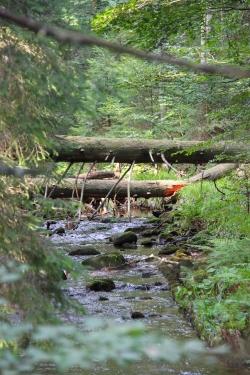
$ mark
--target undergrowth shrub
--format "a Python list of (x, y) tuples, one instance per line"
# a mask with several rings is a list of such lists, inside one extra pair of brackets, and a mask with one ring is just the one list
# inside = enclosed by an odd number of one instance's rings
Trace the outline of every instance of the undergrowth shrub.
[(177, 287), (174, 292), (175, 297), (180, 306), (191, 314), (195, 325), (201, 337), (207, 339), (212, 345), (220, 342), (222, 338), (237, 337), (240, 331), (242, 335), (249, 330), (250, 310), (249, 296), (250, 292), (250, 241), (249, 237), (250, 229), (250, 216), (248, 210), (245, 181), (228, 178), (219, 181), (219, 192), (212, 182), (204, 182), (189, 186), (180, 193), (181, 198), (176, 209), (178, 214), (177, 219), (185, 229), (195, 225), (195, 223), (201, 221), (204, 229), (193, 240), (209, 239), (210, 250), (203, 254), (195, 270), (184, 269), (182, 273), (182, 284)]
[(220, 237), (234, 238), (235, 237), (247, 236), (250, 232), (250, 223), (249, 214), (247, 210), (247, 202), (246, 189), (243, 181), (236, 180), (232, 181), (230, 178), (225, 178), (219, 182), (219, 189), (225, 194), (223, 194), (217, 190), (213, 182), (204, 181), (200, 183), (193, 184), (184, 188), (180, 193), (181, 198), (178, 204), (177, 211), (181, 218), (182, 225), (188, 227), (198, 220), (202, 220), (213, 235)]

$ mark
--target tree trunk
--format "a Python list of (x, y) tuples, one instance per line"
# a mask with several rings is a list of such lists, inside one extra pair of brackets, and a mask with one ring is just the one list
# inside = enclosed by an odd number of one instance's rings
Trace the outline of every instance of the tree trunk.
[(246, 145), (235, 143), (218, 142), (214, 145), (204, 146), (203, 142), (195, 141), (180, 141), (124, 139), (120, 138), (114, 139), (110, 138), (87, 138), (76, 136), (58, 136), (54, 150), (50, 150), (50, 155), (55, 161), (74, 162), (109, 162), (131, 163), (135, 160), (135, 163), (162, 163), (162, 154), (171, 163), (188, 163), (201, 164), (210, 162), (219, 156), (220, 162), (245, 162), (250, 161), (250, 154), (249, 149)]
[(219, 164), (215, 166), (203, 171), (196, 175), (188, 179), (188, 182), (191, 183), (203, 180), (209, 180), (214, 181), (230, 172), (238, 167), (238, 164), (234, 163), (225, 163), (223, 164)]
[[(130, 186), (130, 193), (131, 197), (142, 198), (165, 197), (169, 197), (187, 185), (203, 180), (209, 180), (214, 181), (222, 177), (231, 171), (237, 168), (238, 164), (234, 163), (226, 163), (214, 166), (186, 180), (180, 181), (169, 180), (147, 181), (131, 181)], [(84, 200), (88, 200), (92, 198), (101, 198), (105, 197), (115, 183), (115, 180), (86, 180), (84, 191)], [(52, 198), (71, 198), (72, 196), (73, 188), (75, 191), (75, 179), (71, 178), (68, 178), (63, 180), (64, 187), (56, 187), (53, 185), (47, 187), (47, 194)], [(128, 181), (122, 180), (111, 194), (110, 198), (127, 198)], [(39, 186), (43, 180), (40, 179), (33, 179), (32, 182)], [(77, 187), (77, 196), (81, 196), (81, 188)], [(43, 194), (45, 190), (45, 186), (41, 186), (39, 190)]]
[[(181, 181), (166, 181), (162, 180), (160, 181), (131, 181), (130, 186), (130, 193), (131, 197), (141, 198), (162, 197), (169, 197), (188, 183)], [(84, 192), (84, 199), (89, 201), (89, 198), (101, 198), (105, 197), (110, 190), (114, 184), (114, 180), (87, 180), (85, 185)], [(55, 187), (55, 188), (50, 197), (53, 198), (71, 198), (75, 180), (70, 178), (64, 180), (64, 187)], [(116, 188), (111, 194), (110, 197), (112, 198), (116, 197), (118, 199), (127, 197), (127, 191), (128, 181), (121, 181)], [(48, 195), (54, 187), (55, 186), (48, 186)], [(81, 193), (81, 188), (78, 188), (78, 197)], [(42, 194), (45, 189), (43, 186), (40, 190)]]
[[(98, 179), (96, 180), (118, 178), (115, 173), (116, 172), (111, 171), (97, 170), (92, 172), (87, 176), (87, 180), (93, 180)], [(85, 179), (86, 175), (87, 174), (80, 174), (78, 177), (78, 179)]]

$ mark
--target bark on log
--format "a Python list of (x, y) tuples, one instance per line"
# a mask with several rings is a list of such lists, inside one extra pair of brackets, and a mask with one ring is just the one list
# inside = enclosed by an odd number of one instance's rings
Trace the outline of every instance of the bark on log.
[(109, 162), (113, 161), (123, 163), (131, 163), (135, 160), (135, 163), (152, 163), (151, 154), (155, 163), (162, 163), (162, 154), (171, 163), (186, 163), (201, 164), (213, 161), (217, 158), (223, 163), (242, 162), (250, 162), (250, 151), (247, 145), (236, 143), (217, 142), (215, 145), (205, 146), (203, 142), (195, 141), (153, 140), (124, 139), (120, 138), (116, 139), (96, 138), (90, 138), (75, 136), (56, 136), (57, 141), (54, 150), (50, 150), (50, 155), (55, 161), (74, 162)]
[[(162, 180), (160, 181), (131, 181), (130, 189), (131, 193), (131, 197), (145, 198), (158, 197), (169, 197), (188, 183), (181, 181), (170, 181)], [(105, 197), (111, 188), (114, 184), (114, 180), (87, 180), (85, 185), (84, 194), (84, 199), (89, 200), (89, 198), (101, 198)], [(72, 198), (72, 191), (74, 184), (74, 179), (69, 178), (64, 180), (64, 187), (56, 187), (52, 186), (48, 187), (48, 194), (54, 189), (50, 197), (53, 198)], [(112, 193), (110, 197), (112, 198), (116, 197), (118, 199), (127, 197), (127, 181), (121, 181), (114, 191)], [(78, 192), (79, 197), (82, 191), (79, 187)], [(40, 191), (43, 193), (45, 188), (43, 186)]]
[[(101, 171), (94, 171), (90, 173), (87, 177), (87, 180), (95, 180), (107, 179), (118, 178), (114, 172), (112, 171), (105, 171), (99, 170)], [(85, 179), (86, 175), (87, 174), (80, 174), (78, 177), (78, 179)]]
[[(214, 181), (230, 172), (238, 167), (238, 164), (234, 163), (226, 163), (214, 166), (186, 180), (181, 180), (177, 181), (173, 180), (145, 181), (131, 181), (131, 197), (145, 198), (158, 197), (169, 197), (187, 185), (203, 180), (209, 180)], [(102, 198), (106, 196), (114, 184), (114, 180), (87, 180), (84, 189), (84, 199), (87, 201), (92, 198)], [(64, 187), (52, 185), (47, 188), (47, 194), (52, 198), (71, 198), (72, 196), (73, 188), (75, 190), (75, 178), (68, 178), (63, 180)], [(125, 180), (120, 182), (119, 184), (112, 193), (110, 197), (112, 198), (117, 197), (117, 199), (127, 197), (127, 191), (128, 181)], [(38, 186), (42, 183), (42, 179), (32, 179), (33, 183)], [(44, 194), (45, 188), (44, 186), (40, 186), (40, 192)], [(80, 186), (77, 190), (79, 197), (81, 194), (81, 189)]]
[(219, 164), (204, 171), (188, 179), (188, 182), (191, 183), (203, 180), (209, 180), (214, 181), (230, 172), (238, 167), (238, 163), (226, 163), (222, 164)]

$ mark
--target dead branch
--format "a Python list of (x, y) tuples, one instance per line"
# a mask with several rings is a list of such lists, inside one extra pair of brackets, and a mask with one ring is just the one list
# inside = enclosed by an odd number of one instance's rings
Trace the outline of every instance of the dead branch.
[(61, 43), (73, 44), (83, 46), (98, 46), (117, 53), (130, 55), (144, 60), (153, 61), (160, 63), (164, 63), (182, 68), (186, 68), (197, 73), (215, 74), (235, 78), (250, 78), (250, 69), (243, 69), (236, 66), (221, 64), (209, 64), (205, 63), (201, 64), (197, 64), (186, 59), (182, 58), (178, 58), (169, 54), (159, 54), (148, 52), (130, 47), (124, 46), (118, 43), (112, 42), (99, 38), (78, 32), (44, 24), (26, 16), (18, 16), (13, 14), (4, 7), (0, 7), (0, 17), (21, 27), (26, 28), (42, 36), (46, 36), (51, 37)]

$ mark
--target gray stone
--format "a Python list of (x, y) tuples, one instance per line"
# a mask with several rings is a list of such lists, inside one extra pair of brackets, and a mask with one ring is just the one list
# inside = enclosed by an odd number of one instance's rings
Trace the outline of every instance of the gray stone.
[(68, 255), (73, 256), (80, 256), (97, 255), (101, 253), (93, 246), (91, 245), (82, 245), (70, 251)]
[(110, 279), (97, 279), (91, 282), (91, 283), (87, 285), (87, 289), (97, 292), (102, 291), (109, 292), (115, 289), (115, 283)]
[(82, 264), (89, 267), (96, 269), (100, 269), (106, 267), (121, 267), (126, 265), (127, 263), (123, 255), (118, 252), (111, 252), (113, 253), (99, 255), (91, 257), (82, 261)]
[(141, 319), (145, 318), (145, 316), (142, 312), (136, 311), (132, 312), (131, 313), (131, 318), (134, 319)]
[(114, 246), (121, 246), (126, 243), (136, 243), (137, 241), (137, 235), (133, 232), (129, 231), (121, 234), (119, 234), (113, 237), (113, 240)]

